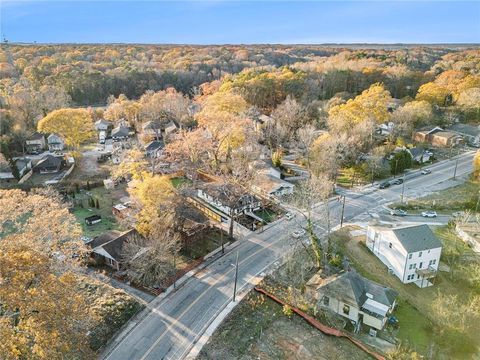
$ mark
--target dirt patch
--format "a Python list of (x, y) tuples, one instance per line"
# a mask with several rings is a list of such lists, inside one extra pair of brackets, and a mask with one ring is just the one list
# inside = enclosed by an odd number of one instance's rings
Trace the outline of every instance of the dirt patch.
[(251, 292), (234, 310), (215, 333), (200, 353), (198, 359), (240, 359), (244, 360), (255, 359), (296, 359), (300, 360), (329, 359), (348, 359), (357, 360), (370, 358), (346, 339), (335, 338), (325, 335), (312, 327), (299, 317), (294, 315), (289, 318), (283, 314), (281, 306), (261, 295)]

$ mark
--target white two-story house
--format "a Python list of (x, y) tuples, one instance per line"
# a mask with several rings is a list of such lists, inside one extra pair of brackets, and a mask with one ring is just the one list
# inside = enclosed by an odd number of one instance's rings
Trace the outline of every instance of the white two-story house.
[(56, 151), (62, 151), (64, 148), (64, 142), (62, 138), (58, 135), (53, 133), (48, 136), (47, 140), (49, 151), (53, 152)]
[(396, 275), (403, 283), (414, 283), (421, 288), (433, 285), (432, 281), (436, 274), (438, 269), (442, 248), (442, 244), (439, 240), (427, 225), (417, 225), (413, 226), (392, 227), (382, 226), (369, 226), (367, 230), (366, 246), (388, 267), (389, 271)]

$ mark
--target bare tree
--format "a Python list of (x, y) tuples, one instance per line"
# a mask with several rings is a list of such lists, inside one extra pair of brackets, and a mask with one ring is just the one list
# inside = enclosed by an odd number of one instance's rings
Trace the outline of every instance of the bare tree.
[[(304, 229), (307, 234), (317, 267), (321, 267), (323, 252), (323, 259), (326, 259), (328, 248), (329, 250), (330, 224), (330, 214), (328, 200), (333, 188), (333, 182), (325, 175), (311, 176), (309, 179), (298, 184), (295, 192), (291, 200), (292, 205), (296, 206), (306, 223)], [(321, 242), (314, 229), (316, 218), (319, 214), (326, 223), (327, 229), (327, 239), (326, 243), (323, 247)], [(318, 211), (318, 205), (324, 208)]]
[[(166, 222), (161, 224), (155, 224), (152, 228), (151, 232), (148, 237), (144, 237), (139, 234), (132, 235), (125, 243), (123, 247), (123, 258), (126, 265), (127, 263), (127, 273), (130, 280), (147, 287), (154, 287), (165, 286), (169, 277), (175, 275), (175, 258), (180, 248), (180, 238), (179, 234), (173, 231), (171, 227)], [(161, 221), (165, 221), (164, 217)]]

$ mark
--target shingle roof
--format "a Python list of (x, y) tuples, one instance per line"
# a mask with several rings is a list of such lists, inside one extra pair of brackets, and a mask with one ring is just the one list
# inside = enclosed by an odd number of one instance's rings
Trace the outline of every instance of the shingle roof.
[(371, 295), (371, 298), (375, 301), (389, 307), (393, 304), (398, 294), (395, 290), (364, 278), (354, 271), (349, 271), (338, 276), (321, 288), (327, 294), (347, 301), (351, 303), (356, 303), (359, 308), (363, 306), (369, 297), (367, 294)]
[(440, 241), (431, 230), (427, 225), (418, 225), (416, 226), (404, 227), (402, 228), (392, 229), (393, 232), (407, 252), (410, 253), (431, 249), (443, 247)]
[(124, 242), (132, 236), (140, 235), (134, 228), (123, 233), (119, 233), (118, 231), (108, 233), (101, 235), (101, 238), (96, 238), (88, 244), (93, 248), (94, 252), (103, 249), (113, 260), (120, 261), (122, 254), (122, 250)]
[(39, 140), (44, 139), (44, 135), (38, 132), (33, 133), (31, 136), (30, 135), (27, 139), (27, 141), (32, 140)]
[(119, 126), (114, 129), (113, 129), (111, 134), (113, 138), (114, 137), (117, 137), (128, 136), (130, 131), (129, 128), (123, 126)]
[(47, 155), (41, 159), (36, 165), (35, 167), (38, 168), (45, 168), (58, 167), (62, 164), (63, 158), (50, 155)]
[(145, 146), (145, 151), (153, 151), (155, 150), (164, 148), (164, 143), (161, 141), (153, 141), (151, 142)]

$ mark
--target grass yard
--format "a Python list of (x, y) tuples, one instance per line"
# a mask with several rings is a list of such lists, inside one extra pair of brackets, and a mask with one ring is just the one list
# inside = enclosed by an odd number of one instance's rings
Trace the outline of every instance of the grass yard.
[(395, 309), (394, 314), (399, 320), (400, 324), (399, 329), (398, 336), (402, 341), (402, 343), (410, 348), (414, 349), (421, 353), (426, 353), (432, 340), (432, 325), (430, 321), (411, 305), (405, 301), (400, 301)]
[(269, 223), (275, 221), (277, 218), (277, 213), (272, 210), (268, 209), (260, 209), (262, 210), (255, 211), (254, 214), (262, 219), (267, 223)]
[(189, 185), (193, 182), (191, 180), (186, 177), (182, 176), (183, 177), (174, 177), (170, 179), (171, 182), (174, 188), (179, 188), (183, 185)]
[[(74, 200), (75, 204), (73, 212), (76, 217), (78, 222), (81, 224), (84, 236), (92, 238), (109, 230), (114, 230), (120, 227), (112, 213), (112, 205), (118, 202), (117, 196), (123, 193), (123, 191), (107, 190), (103, 187), (98, 187), (87, 191), (81, 191), (78, 195), (77, 193)], [(100, 223), (92, 225), (87, 225), (85, 222), (85, 218), (92, 215), (99, 215), (103, 218)], [(89, 206), (88, 199), (91, 197), (98, 200), (99, 204), (99, 209)]]
[[(466, 183), (428, 195), (424, 197), (412, 200), (408, 200), (408, 204), (398, 205), (398, 207), (408, 209), (431, 209), (439, 211), (444, 211), (451, 212), (461, 210), (475, 210), (477, 206), (477, 201), (479, 200), (480, 188), (480, 183), (469, 181)], [(480, 206), (478, 208), (480, 211)]]
[[(204, 256), (221, 246), (222, 240), (220, 230), (216, 229), (204, 229), (201, 233), (197, 234), (198, 238), (181, 250), (181, 255), (185, 256), (187, 262), (189, 258), (190, 259), (196, 259)], [(230, 240), (227, 233), (223, 231), (223, 241), (225, 245)]]

